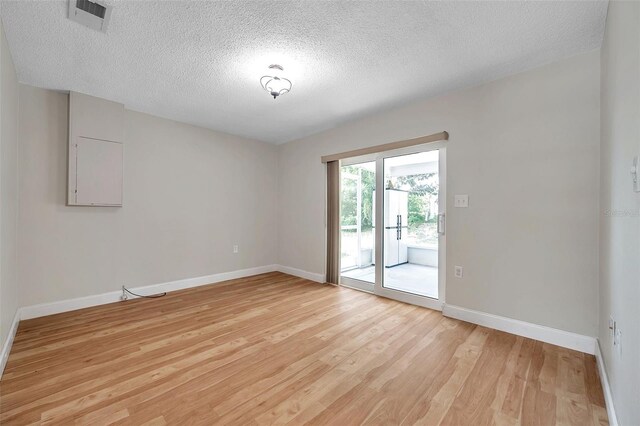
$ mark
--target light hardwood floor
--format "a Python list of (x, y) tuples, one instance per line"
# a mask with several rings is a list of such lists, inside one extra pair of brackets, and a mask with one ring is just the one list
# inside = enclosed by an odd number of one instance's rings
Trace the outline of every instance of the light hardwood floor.
[(138, 299), (21, 322), (0, 386), (0, 424), (13, 424), (229, 424), (419, 424), (477, 425), (486, 424), (607, 424), (607, 417), (594, 357), (588, 355), (444, 317), (438, 312), (381, 298), (353, 290), (319, 284), (280, 273), (271, 273), (172, 293), (160, 299)]

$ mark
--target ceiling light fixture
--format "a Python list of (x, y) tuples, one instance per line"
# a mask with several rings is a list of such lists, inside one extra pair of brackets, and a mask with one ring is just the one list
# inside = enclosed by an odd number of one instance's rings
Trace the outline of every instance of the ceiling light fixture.
[[(277, 75), (271, 76), (265, 75), (260, 79), (260, 83), (264, 90), (270, 93), (271, 97), (272, 95), (274, 99), (281, 95), (289, 92), (292, 86), (291, 81), (285, 78), (281, 77)], [(274, 70), (274, 74), (279, 74), (283, 71), (283, 67), (281, 65), (273, 64), (269, 66), (269, 70)]]

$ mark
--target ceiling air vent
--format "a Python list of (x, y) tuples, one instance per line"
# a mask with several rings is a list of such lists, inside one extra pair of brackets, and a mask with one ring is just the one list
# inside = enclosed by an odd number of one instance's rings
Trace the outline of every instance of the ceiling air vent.
[(112, 6), (110, 6), (101, 1), (77, 0), (69, 0), (69, 19), (88, 27), (102, 32), (106, 32), (107, 26), (110, 18)]

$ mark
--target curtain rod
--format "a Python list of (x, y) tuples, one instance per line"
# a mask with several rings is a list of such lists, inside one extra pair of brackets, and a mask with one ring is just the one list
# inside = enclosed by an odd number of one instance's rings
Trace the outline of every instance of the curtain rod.
[(406, 140), (388, 143), (375, 146), (348, 151), (336, 154), (327, 155), (321, 157), (321, 161), (324, 163), (335, 161), (347, 158), (370, 154), (396, 149), (419, 145), (427, 143), (448, 140), (449, 136), (448, 132), (444, 131), (438, 133)]

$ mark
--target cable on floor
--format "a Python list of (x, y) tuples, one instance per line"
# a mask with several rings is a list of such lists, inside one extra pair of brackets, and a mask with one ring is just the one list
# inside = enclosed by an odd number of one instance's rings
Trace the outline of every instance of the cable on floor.
[(150, 299), (162, 297), (166, 295), (168, 293), (164, 292), (151, 295), (143, 295), (137, 294), (131, 291), (124, 286), (122, 287), (123, 291), (124, 291), (134, 296), (142, 298), (152, 298)]

